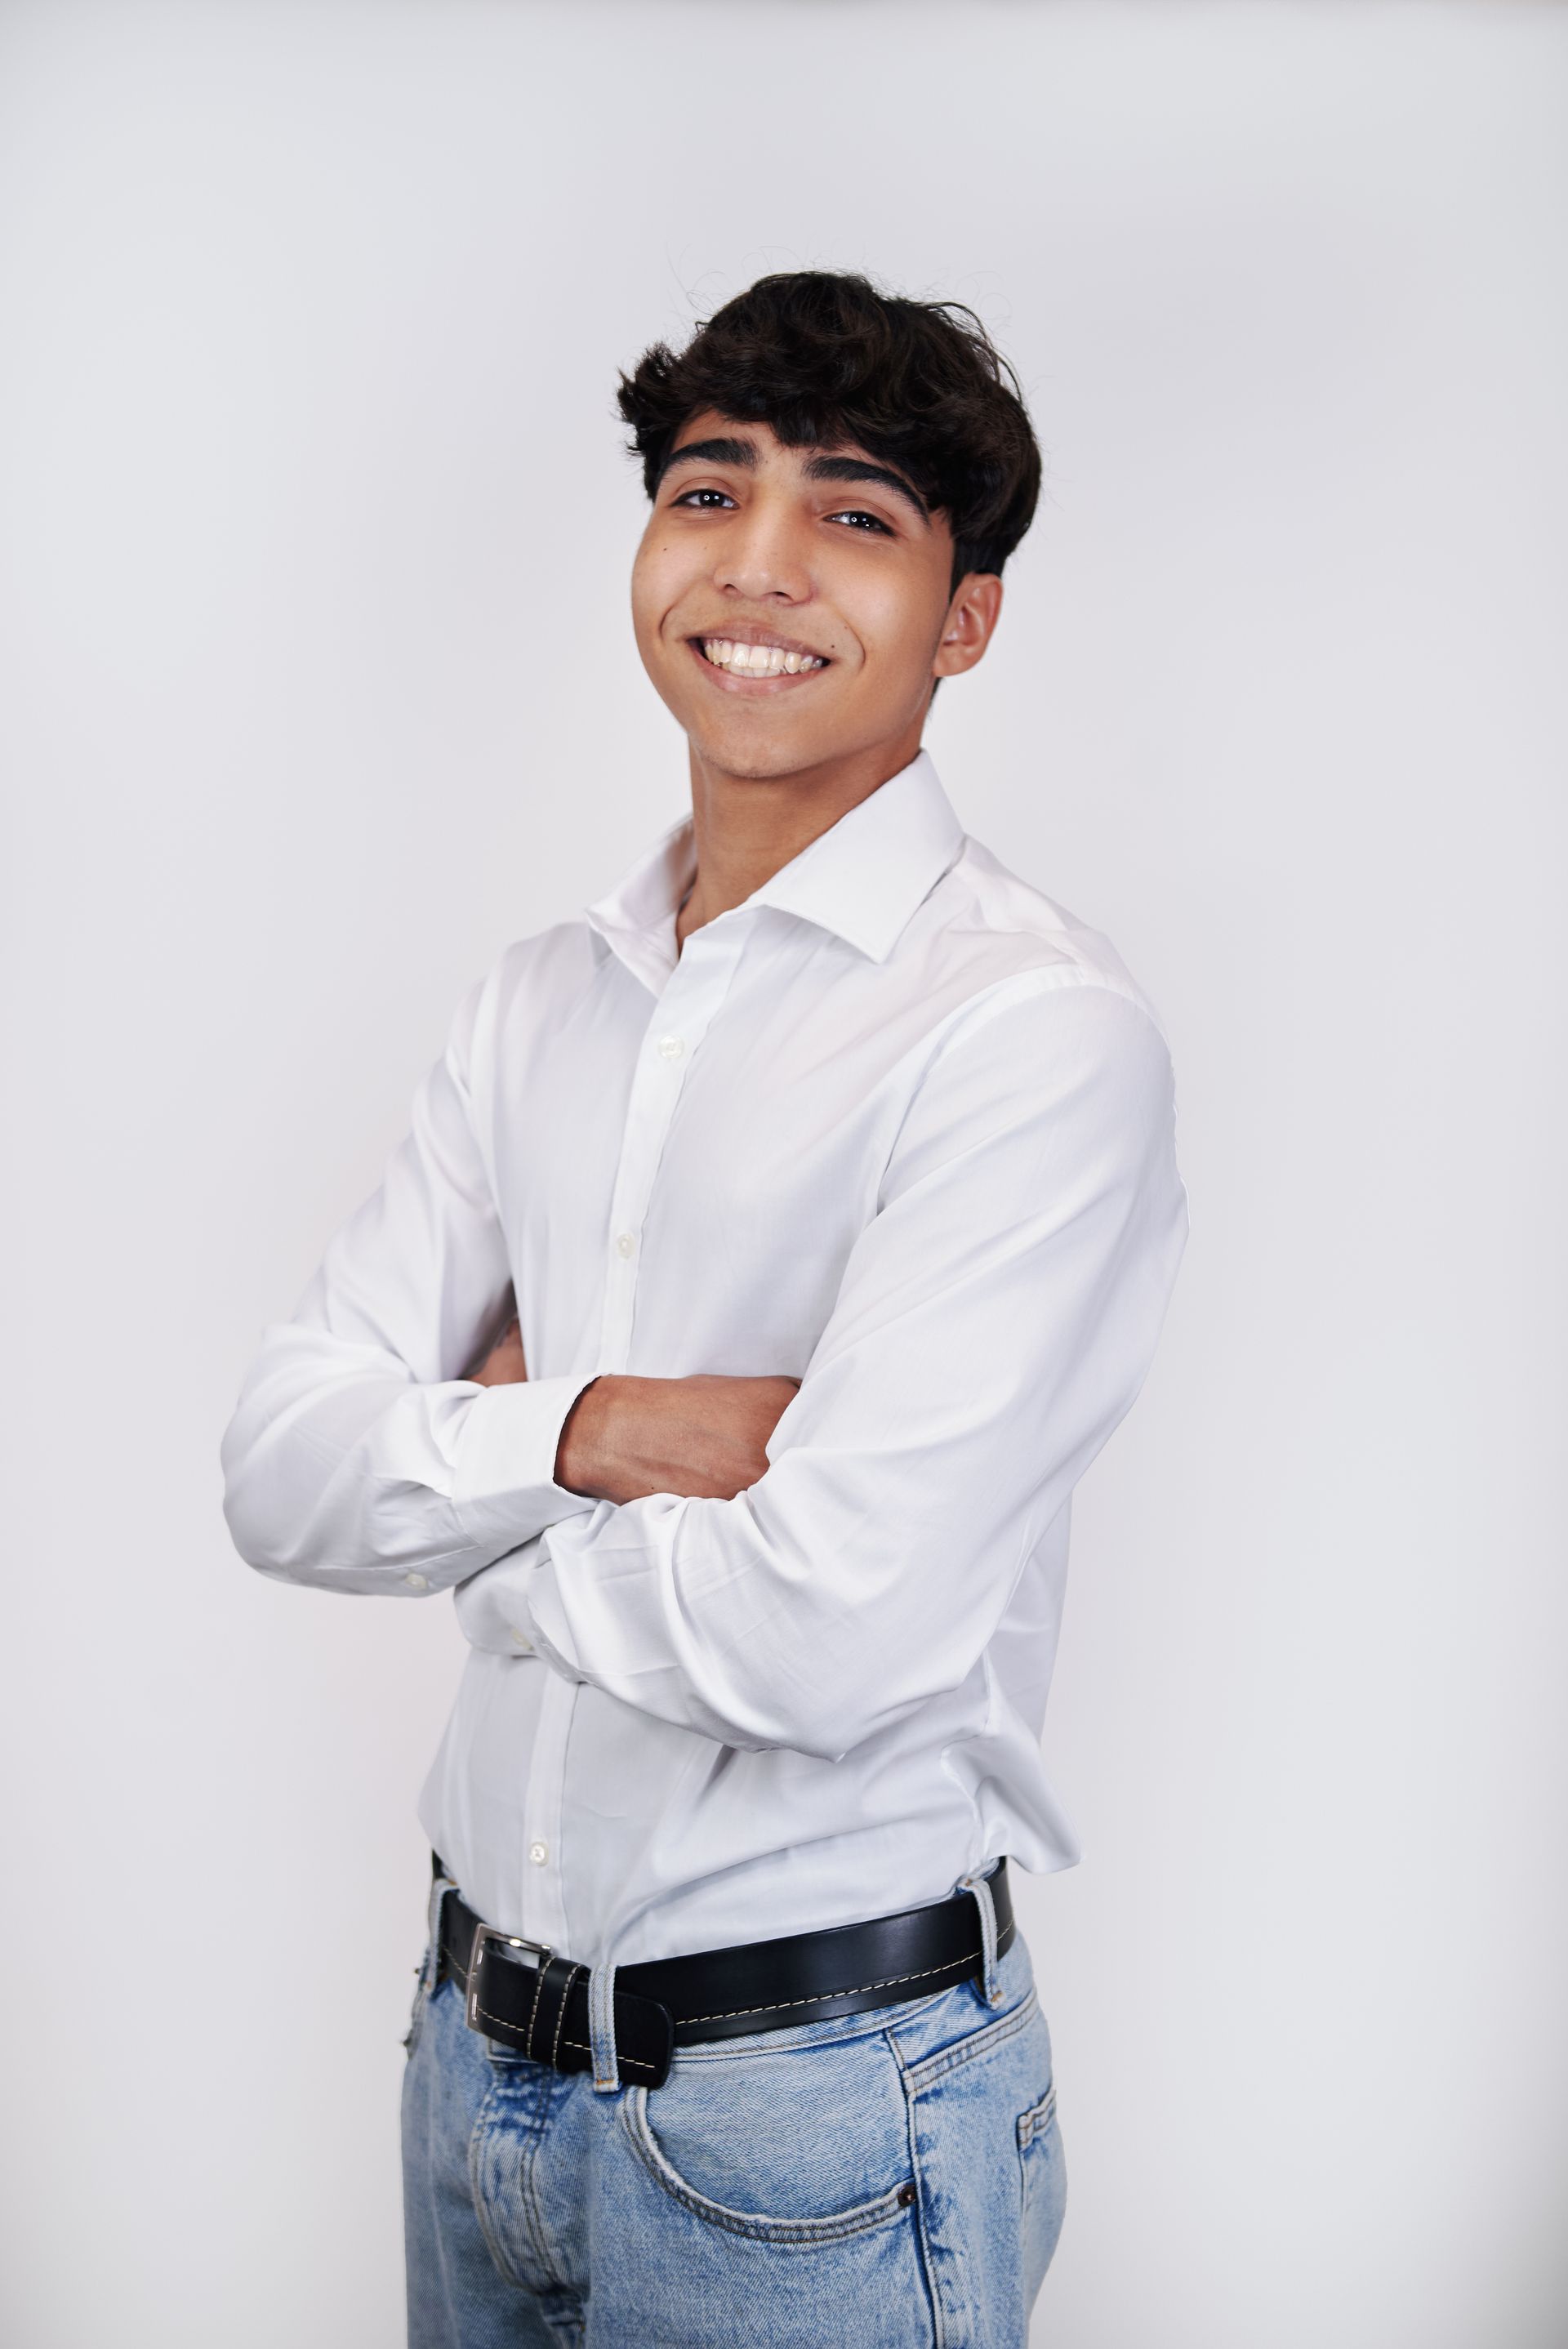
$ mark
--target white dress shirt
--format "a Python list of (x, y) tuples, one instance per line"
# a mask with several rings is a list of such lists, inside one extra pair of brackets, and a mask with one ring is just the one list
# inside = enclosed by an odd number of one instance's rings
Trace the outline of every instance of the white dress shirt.
[[(623, 1962), (841, 1924), (938, 1899), (999, 1854), (1042, 1872), (1078, 1857), (1037, 1747), (1062, 1607), (1072, 1488), (1131, 1403), (1149, 1368), (1187, 1233), (1169, 1053), (1155, 1016), (1111, 947), (967, 837), (923, 752), (739, 904), (676, 944), (676, 910), (696, 868), (691, 818), (675, 823), (609, 896), (509, 950), (463, 1003), (380, 1187), (334, 1238), (292, 1321), (268, 1329), (224, 1442), (227, 1516), (242, 1556), (267, 1575), (354, 1594), (421, 1595), (449, 1588), (472, 1650), (419, 1806), (422, 1823), (473, 1906), (492, 1922), (585, 1962)], [(566, 1411), (595, 1373), (655, 1375), (784, 1373), (802, 1381), (769, 1440), (766, 1475), (735, 1498), (593, 1502), (553, 1481)], [(490, 1389), (464, 1379), (503, 1319), (514, 1288), (530, 1378)]]

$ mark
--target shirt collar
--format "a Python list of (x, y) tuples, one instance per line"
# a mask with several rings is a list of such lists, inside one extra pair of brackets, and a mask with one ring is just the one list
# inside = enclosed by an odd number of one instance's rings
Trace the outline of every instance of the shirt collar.
[[(766, 906), (803, 919), (838, 935), (875, 962), (884, 961), (918, 905), (954, 861), (966, 836), (928, 754), (922, 750), (912, 762), (855, 805), (750, 895), (734, 912)], [(660, 988), (676, 965), (675, 923), (679, 903), (694, 877), (696, 858), (693, 820), (687, 815), (667, 829), (609, 894), (585, 908), (585, 918), (601, 938), (649, 983)]]

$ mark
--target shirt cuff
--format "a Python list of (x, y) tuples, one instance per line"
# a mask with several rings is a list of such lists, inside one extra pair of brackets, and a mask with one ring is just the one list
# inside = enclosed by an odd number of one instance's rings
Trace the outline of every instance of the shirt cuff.
[(467, 1413), (457, 1449), (452, 1500), (459, 1528), (475, 1547), (497, 1551), (517, 1547), (564, 1517), (593, 1510), (594, 1500), (558, 1485), (553, 1473), (561, 1433), (570, 1409), (593, 1378), (567, 1377), (524, 1381), (480, 1389)]

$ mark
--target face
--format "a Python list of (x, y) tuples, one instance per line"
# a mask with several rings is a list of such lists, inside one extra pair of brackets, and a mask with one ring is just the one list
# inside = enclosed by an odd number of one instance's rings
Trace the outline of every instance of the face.
[(953, 539), (946, 522), (894, 471), (858, 448), (787, 449), (768, 427), (704, 411), (677, 434), (633, 570), (633, 610), (639, 651), (653, 683), (688, 736), (695, 761), (727, 776), (761, 780), (813, 772), (884, 750), (901, 765), (914, 755), (934, 679), (971, 667), (983, 655), (1000, 607), (1001, 582), (992, 574), (971, 574), (952, 590)]

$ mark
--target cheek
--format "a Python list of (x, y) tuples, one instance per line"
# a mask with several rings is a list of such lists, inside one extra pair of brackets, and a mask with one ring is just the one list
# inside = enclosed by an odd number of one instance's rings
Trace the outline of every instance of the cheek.
[(859, 642), (863, 657), (862, 682), (866, 690), (896, 701), (919, 688), (929, 674), (946, 610), (947, 563), (934, 551), (932, 558), (882, 564), (867, 557), (842, 560), (819, 580), (825, 599), (836, 609)]
[(682, 565), (680, 551), (652, 538), (645, 541), (633, 564), (631, 598), (634, 628), (640, 642), (650, 644), (657, 640), (662, 622), (689, 584), (686, 575), (690, 564)]
[(865, 654), (867, 678), (895, 697), (923, 679), (929, 671), (940, 634), (940, 616), (934, 616), (924, 598), (913, 599), (893, 588), (884, 587), (880, 595), (864, 599), (854, 618)]

